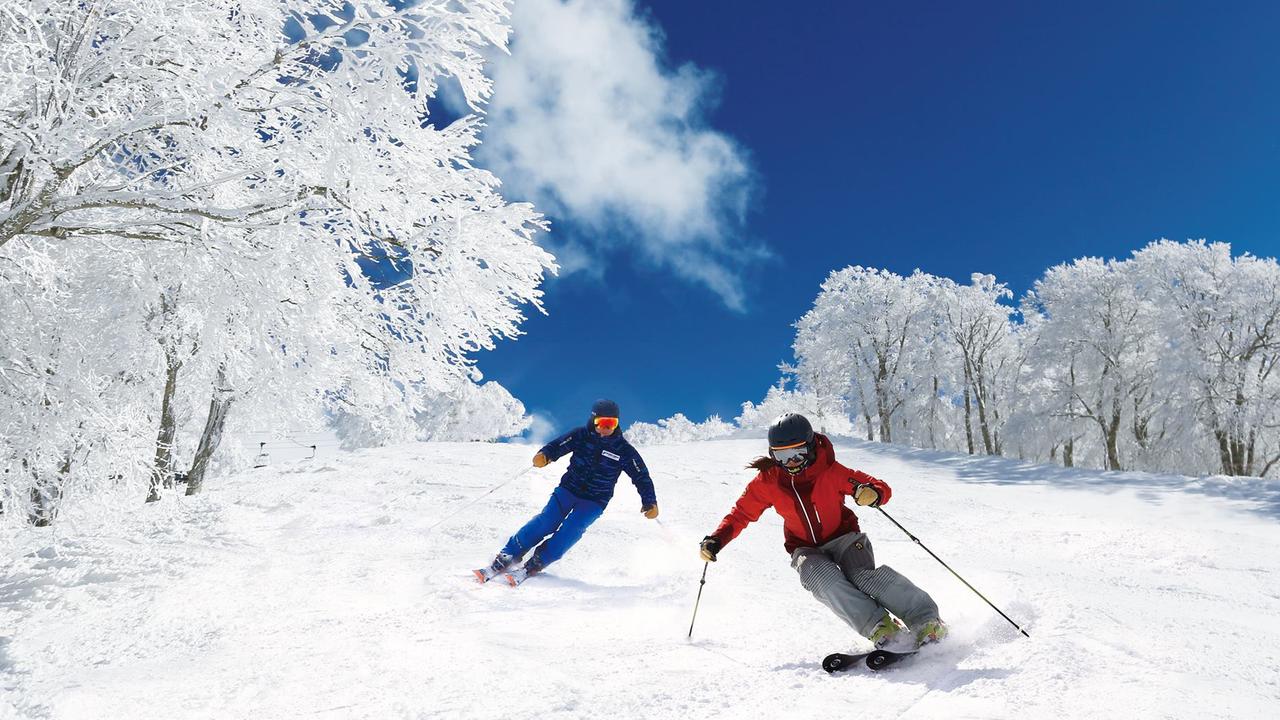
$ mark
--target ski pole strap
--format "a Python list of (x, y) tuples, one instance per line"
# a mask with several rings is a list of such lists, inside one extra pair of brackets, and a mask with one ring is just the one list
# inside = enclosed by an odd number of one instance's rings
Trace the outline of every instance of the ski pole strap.
[(1029, 634), (1018, 624), (987, 598), (926, 546), (921, 541), (881, 508), (877, 506), (878, 510), (914, 542), (918, 545), (993, 609), (1025, 636), (1029, 638)]

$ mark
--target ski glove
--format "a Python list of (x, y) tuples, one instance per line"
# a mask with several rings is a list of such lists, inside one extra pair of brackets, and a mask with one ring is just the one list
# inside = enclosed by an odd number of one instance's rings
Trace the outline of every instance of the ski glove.
[(544, 467), (548, 465), (549, 461), (547, 457), (541, 453), (537, 453), (533, 458), (532, 463), (534, 467), (540, 468)]
[(653, 504), (644, 506), (641, 511), (647, 519), (655, 519), (658, 517), (659, 511), (657, 504)]
[(706, 536), (700, 544), (700, 555), (703, 560), (707, 562), (712, 562), (717, 560), (717, 555), (721, 547), (721, 542), (717, 539), (711, 536)]
[(880, 493), (873, 486), (866, 484), (860, 484), (855, 487), (854, 496), (855, 503), (860, 506), (878, 507), (880, 503)]

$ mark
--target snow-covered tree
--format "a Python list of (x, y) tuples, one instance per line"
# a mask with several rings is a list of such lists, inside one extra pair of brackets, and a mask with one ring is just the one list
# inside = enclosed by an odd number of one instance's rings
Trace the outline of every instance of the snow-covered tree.
[[(445, 133), (422, 123), (423, 109), (440, 76), (454, 76), (473, 107), (490, 91), (478, 53), (484, 45), (505, 43), (507, 6), (500, 0), (475, 0), (463, 6), (432, 3), (332, 0), (42, 0), (7, 4), (0, 10), (0, 246), (29, 235), (62, 239), (108, 235), (146, 242), (188, 242), (203, 220), (239, 228), (260, 227), (308, 210), (343, 215), (362, 245), (369, 237), (413, 243), (426, 209), (415, 189), (430, 184), (423, 178), (453, 171), (445, 158), (464, 157), (474, 120)], [(405, 192), (385, 193), (387, 186), (398, 186)]]
[(128, 270), (110, 247), (79, 247), (81, 261), (98, 269), (95, 273), (64, 273), (39, 246), (0, 255), (0, 416), (0, 480), (5, 520), (46, 524), (52, 520), (64, 495), (116, 486), (126, 476), (144, 480), (149, 474), (157, 424), (139, 397), (151, 398), (163, 371), (157, 346), (140, 341), (147, 321), (133, 287), (116, 280)]
[(830, 274), (813, 307), (797, 324), (794, 373), (806, 395), (819, 390), (836, 396), (840, 411), (862, 418), (869, 438), (933, 447), (944, 447), (1107, 468), (1265, 476), (1280, 462), (1280, 379), (1274, 371), (1280, 360), (1280, 265), (1274, 260), (1232, 255), (1229, 245), (1158, 241), (1125, 260), (1084, 258), (1050, 268), (1020, 302), (1021, 321), (1016, 323), (1008, 289), (991, 275), (975, 274), (968, 286), (918, 272), (906, 278), (881, 270), (852, 267)]
[(1153, 392), (1174, 402), (1178, 412), (1198, 420), (1215, 456), (1217, 471), (1231, 475), (1266, 475), (1280, 459), (1280, 379), (1274, 371), (1280, 359), (1280, 267), (1274, 258), (1232, 257), (1230, 245), (1219, 243), (1158, 241), (1137, 252), (1132, 261), (1146, 281), (1144, 288), (1158, 310), (1159, 330), (1167, 340), (1159, 362), (1159, 385)]
[(932, 385), (924, 378), (924, 351), (933, 328), (929, 305), (935, 278), (919, 272), (905, 278), (885, 270), (852, 267), (832, 273), (824, 282), (812, 309), (796, 323), (797, 333), (793, 347), (797, 361), (796, 372), (802, 387), (826, 386), (838, 390), (850, 410), (865, 420), (868, 438), (891, 442), (903, 408), (913, 396)]
[[(519, 435), (531, 426), (532, 420), (526, 413), (525, 406), (500, 384), (492, 381), (480, 383), (477, 370), (474, 377), (461, 377), (451, 389), (434, 395), (414, 418), (415, 428), (411, 438), (426, 441), (491, 441)], [(345, 448), (366, 447), (407, 438), (397, 427), (390, 427), (375, 417), (353, 415), (338, 409), (336, 413), (334, 426)]]
[[(941, 335), (953, 352), (946, 357), (958, 364), (958, 388), (964, 411), (963, 424), (968, 452), (972, 454), (976, 451), (973, 427), (978, 428), (983, 450), (987, 454), (1001, 454), (1001, 430), (1006, 414), (1004, 404), (1015, 363), (1011, 316), (1014, 309), (1000, 301), (1013, 296), (1005, 285), (997, 282), (994, 276), (975, 273), (968, 287), (940, 277), (935, 282), (936, 292), (933, 307), (939, 318)], [(928, 395), (935, 399), (939, 391), (936, 386)]]
[(717, 414), (700, 423), (695, 423), (679, 412), (671, 417), (658, 420), (656, 424), (640, 422), (634, 423), (627, 428), (626, 437), (635, 444), (642, 445), (669, 444), (710, 440), (730, 436), (736, 429), (734, 425), (723, 421)]
[[(507, 203), (497, 192), (498, 180), (468, 161), (481, 123), (472, 115), (441, 128), (431, 122), (427, 104), (442, 76), (454, 78), (477, 110), (489, 92), (480, 54), (484, 46), (505, 44), (507, 4), (499, 0), (450, 3), (331, 2), (324, 0), (99, 0), (95, 2), (36, 2), (0, 7), (0, 331), (5, 337), (5, 422), (24, 431), (5, 443), (6, 478), (76, 474), (79, 448), (112, 469), (83, 477), (86, 487), (102, 488), (105, 478), (144, 479), (154, 497), (184, 458), (194, 457), (191, 489), (196, 489), (234, 408), (259, 422), (317, 423), (336, 411), (382, 423), (382, 436), (413, 437), (418, 418), (467, 381), (475, 352), (518, 333), (525, 303), (539, 308), (539, 285), (553, 260), (530, 240), (542, 223), (529, 205)], [(368, 278), (359, 262), (395, 264), (394, 280)], [(111, 334), (114, 355), (95, 355), (88, 339)], [(515, 409), (493, 390), (480, 392), (481, 401)], [(98, 428), (95, 418), (114, 416), (127, 420)], [(138, 453), (138, 437), (148, 437), (151, 452)]]
[(1040, 341), (1038, 358), (1041, 376), (1055, 379), (1055, 394), (1062, 399), (1056, 412), (1092, 423), (1099, 431), (1105, 469), (1122, 468), (1120, 448), (1125, 426), (1123, 421), (1137, 409), (1141, 418), (1152, 399), (1150, 390), (1152, 364), (1151, 307), (1139, 293), (1131, 267), (1122, 261), (1086, 258), (1051, 268), (1035, 285), (1026, 302), (1045, 318), (1039, 325)]
[(856, 431), (848, 418), (838, 406), (835, 397), (829, 400), (814, 393), (787, 389), (788, 382), (795, 378), (789, 371), (789, 366), (783, 366), (784, 375), (777, 385), (771, 386), (758, 404), (751, 401), (742, 402), (740, 414), (733, 421), (738, 428), (745, 430), (765, 431), (774, 419), (785, 413), (793, 412), (805, 415), (817, 431), (829, 434), (842, 435), (851, 435)]

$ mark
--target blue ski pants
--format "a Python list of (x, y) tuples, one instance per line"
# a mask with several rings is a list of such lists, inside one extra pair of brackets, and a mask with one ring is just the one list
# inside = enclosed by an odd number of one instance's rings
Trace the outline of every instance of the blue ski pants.
[(564, 488), (557, 487), (544, 508), (509, 539), (502, 551), (518, 559), (536, 547), (536, 555), (544, 566), (558, 560), (581, 538), (585, 531), (604, 511), (604, 506), (596, 502), (579, 498)]

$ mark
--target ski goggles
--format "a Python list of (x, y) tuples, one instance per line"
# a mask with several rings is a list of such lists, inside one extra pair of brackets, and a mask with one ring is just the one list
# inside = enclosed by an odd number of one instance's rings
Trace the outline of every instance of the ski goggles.
[(598, 417), (594, 419), (595, 427), (601, 430), (612, 430), (617, 428), (619, 424), (619, 418), (615, 417)]
[(779, 448), (770, 448), (770, 452), (776, 461), (784, 465), (798, 461), (802, 462), (808, 457), (809, 453), (808, 444), (803, 442), (795, 445)]

